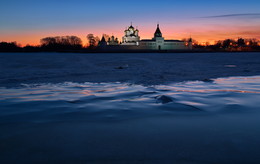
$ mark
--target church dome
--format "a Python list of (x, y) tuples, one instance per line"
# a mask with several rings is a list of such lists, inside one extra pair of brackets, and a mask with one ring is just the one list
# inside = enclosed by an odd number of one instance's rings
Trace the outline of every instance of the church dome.
[(134, 29), (134, 27), (132, 25), (128, 28), (130, 29)]

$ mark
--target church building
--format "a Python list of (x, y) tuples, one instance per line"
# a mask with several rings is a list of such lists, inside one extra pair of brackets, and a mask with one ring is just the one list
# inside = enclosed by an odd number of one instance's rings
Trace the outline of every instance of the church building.
[(139, 32), (139, 30), (134, 28), (131, 23), (131, 26), (127, 29), (125, 30), (125, 34), (122, 38), (122, 44), (120, 45), (131, 45), (138, 46), (140, 41)]

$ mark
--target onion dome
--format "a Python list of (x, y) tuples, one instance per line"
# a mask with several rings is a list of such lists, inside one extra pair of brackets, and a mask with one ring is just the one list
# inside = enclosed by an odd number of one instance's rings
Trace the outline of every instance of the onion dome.
[(134, 29), (135, 28), (131, 25), (129, 28), (130, 30), (130, 28)]
[(130, 30), (134, 30), (136, 29), (132, 26), (132, 22), (131, 21), (131, 26), (127, 29)]

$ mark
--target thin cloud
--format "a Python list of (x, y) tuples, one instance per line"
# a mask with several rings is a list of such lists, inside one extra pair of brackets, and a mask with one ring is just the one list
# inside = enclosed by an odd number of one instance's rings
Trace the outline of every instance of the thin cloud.
[(242, 14), (234, 14), (220, 15), (211, 16), (201, 17), (199, 18), (226, 18), (239, 17), (254, 18), (260, 18), (260, 13), (244, 13)]

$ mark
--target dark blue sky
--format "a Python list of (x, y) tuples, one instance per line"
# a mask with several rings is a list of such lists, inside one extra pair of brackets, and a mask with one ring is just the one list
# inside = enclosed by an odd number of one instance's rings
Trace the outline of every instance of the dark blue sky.
[(227, 35), (223, 30), (229, 30), (230, 37), (236, 37), (234, 35), (252, 37), (249, 33), (258, 35), (260, 22), (260, 0), (249, 0), (245, 1), (239, 0), (220, 0), (216, 1), (202, 0), (187, 0), (183, 1), (167, 0), (156, 1), (150, 0), (133, 0), (129, 1), (115, 0), (59, 0), (1, 0), (0, 13), (0, 20), (1, 24), (0, 31), (0, 39), (8, 41), (15, 40), (24, 44), (27, 40), (28, 43), (35, 43), (42, 37), (49, 35), (79, 35), (83, 37), (88, 33), (93, 33), (97, 35), (102, 35), (102, 33), (113, 34), (121, 36), (125, 27), (132, 21), (134, 25), (139, 27), (143, 38), (147, 38), (151, 36), (158, 21), (159, 21), (165, 37), (172, 38), (177, 38), (186, 37), (191, 34), (198, 39), (204, 39), (214, 40), (218, 34), (220, 39), (222, 35)]

